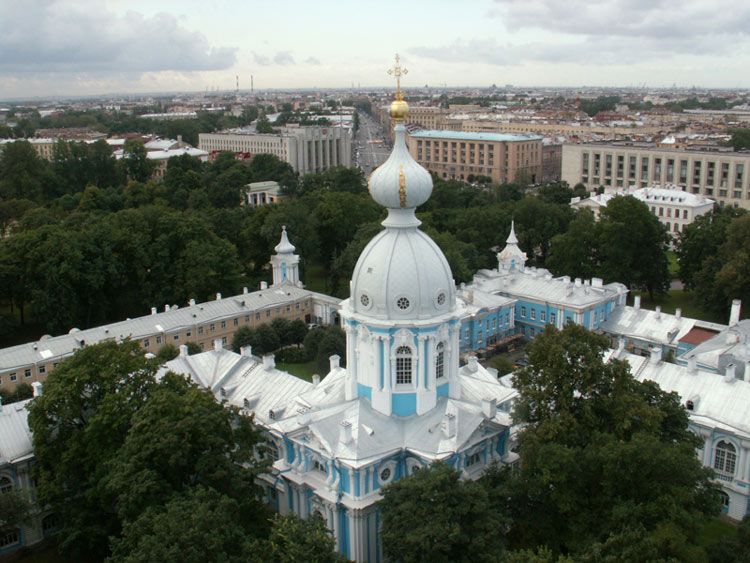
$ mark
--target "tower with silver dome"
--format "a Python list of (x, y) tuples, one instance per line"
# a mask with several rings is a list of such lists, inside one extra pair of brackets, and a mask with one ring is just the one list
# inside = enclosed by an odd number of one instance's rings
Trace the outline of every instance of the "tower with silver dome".
[(385, 228), (364, 249), (354, 269), (349, 299), (343, 303), (341, 312), (347, 335), (348, 378), (347, 389), (348, 398), (368, 396), (374, 409), (384, 414), (405, 416), (424, 413), (433, 408), (440, 396), (457, 397), (458, 346), (461, 312), (456, 302), (455, 285), (447, 259), (435, 242), (418, 228), (420, 223), (415, 214), (416, 207), (427, 201), (432, 191), (431, 175), (410, 156), (405, 141), (405, 120), (409, 111), (400, 88), (400, 77), (404, 70), (397, 64), (393, 72), (399, 80), (399, 88), (390, 109), (391, 117), (396, 124), (394, 149), (387, 161), (373, 172), (369, 180), (369, 190), (374, 200), (388, 209), (388, 216), (382, 224)]

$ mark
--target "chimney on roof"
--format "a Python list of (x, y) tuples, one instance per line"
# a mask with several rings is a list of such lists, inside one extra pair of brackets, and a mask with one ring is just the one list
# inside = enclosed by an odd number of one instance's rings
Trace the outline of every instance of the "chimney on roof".
[(729, 326), (734, 326), (738, 324), (740, 319), (741, 305), (742, 304), (740, 299), (733, 299), (732, 303), (729, 322)]
[(245, 285), (245, 287), (243, 287), (243, 292), (241, 293), (246, 294), (248, 293), (248, 289)]
[(34, 382), (31, 384), (33, 391), (33, 397), (37, 397), (42, 396), (43, 392), (43, 386), (41, 382)]
[(660, 318), (661, 310), (661, 306), (659, 305), (658, 304), (655, 308), (655, 314), (656, 318)]
[(343, 444), (348, 444), (353, 440), (352, 431), (352, 424), (348, 421), (344, 420), (339, 423), (340, 430), (339, 437), (339, 442)]
[(241, 356), (246, 357), (251, 357), (252, 355), (252, 349), (251, 345), (245, 345), (247, 346), (243, 346), (240, 348), (240, 352)]
[(265, 281), (261, 281), (260, 284), (260, 289), (263, 290), (267, 289), (268, 287), (268, 283)]
[(157, 308), (155, 307), (151, 307), (151, 315), (156, 315), (157, 313)]
[(336, 354), (329, 356), (330, 371), (332, 371), (339, 368), (340, 366), (340, 356)]
[(472, 355), (470, 355), (467, 359), (467, 367), (469, 372), (472, 373), (476, 373), (476, 372), (478, 368), (478, 361), (476, 356)]
[(316, 374), (313, 374), (312, 379), (313, 388), (316, 388), (319, 384), (321, 380), (320, 375)]
[(216, 293), (216, 299), (217, 301), (222, 299), (222, 297), (221, 293)]
[(486, 397), (482, 399), (482, 410), (484, 417), (488, 419), (492, 419), (496, 416), (497, 410), (497, 399), (493, 397), (494, 398), (488, 398)]
[(443, 435), (447, 438), (451, 438), (455, 437), (456, 433), (456, 416), (450, 413), (446, 413), (443, 418), (441, 423)]
[(213, 342), (214, 346), (214, 350), (217, 352), (221, 352), (223, 349), (223, 345), (222, 340), (217, 338)]
[(298, 424), (303, 425), (309, 424), (311, 419), (310, 412), (310, 407), (298, 407), (297, 412), (296, 419)]
[(641, 297), (640, 295), (636, 295), (635, 297), (634, 295), (634, 306), (633, 304), (634, 309), (639, 310), (641, 306)]
[(184, 358), (188, 356), (189, 354), (187, 345), (183, 344), (179, 346), (179, 356), (180, 358)]
[(692, 356), (688, 358), (688, 373), (692, 375), (696, 374), (697, 372), (697, 358), (694, 356)]
[(675, 317), (679, 319), (682, 315), (682, 311), (681, 308), (676, 308), (675, 311)]
[(169, 304), (165, 304), (164, 308), (164, 312), (168, 312), (170, 309), (170, 308)]
[(734, 381), (735, 379), (736, 367), (734, 363), (731, 363), (726, 366), (725, 376), (724, 378), (725, 382), (730, 383)]
[(196, 303), (195, 299), (191, 298), (188, 302), (188, 305), (192, 307), (193, 305), (194, 307)]
[(275, 369), (275, 358), (274, 354), (268, 354), (263, 356), (263, 361), (264, 369), (266, 370), (270, 370)]
[(650, 361), (653, 363), (658, 363), (661, 361), (662, 357), (662, 348), (657, 346), (655, 346), (651, 348), (650, 353)]

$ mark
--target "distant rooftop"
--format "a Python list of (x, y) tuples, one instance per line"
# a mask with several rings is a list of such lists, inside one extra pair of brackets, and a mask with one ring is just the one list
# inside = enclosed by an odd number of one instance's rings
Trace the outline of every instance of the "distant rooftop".
[(426, 130), (409, 134), (412, 137), (435, 138), (444, 138), (460, 140), (481, 141), (497, 141), (501, 142), (514, 141), (525, 141), (540, 140), (543, 138), (537, 135), (515, 134), (472, 132), (441, 130)]

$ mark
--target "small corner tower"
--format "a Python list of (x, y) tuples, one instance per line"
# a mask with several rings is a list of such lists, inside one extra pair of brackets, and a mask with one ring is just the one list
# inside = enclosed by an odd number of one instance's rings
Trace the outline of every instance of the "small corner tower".
[(513, 271), (522, 271), (524, 270), (527, 257), (526, 253), (521, 250), (518, 245), (518, 240), (515, 233), (514, 226), (514, 221), (512, 221), (510, 233), (507, 239), (505, 248), (497, 254), (498, 264), (498, 271), (501, 273), (507, 273)]
[(283, 227), (280, 242), (275, 248), (276, 254), (271, 256), (270, 260), (273, 271), (273, 285), (275, 286), (286, 283), (301, 287), (302, 285), (299, 279), (299, 256), (294, 254), (295, 248), (290, 242), (288, 238), (285, 225)]

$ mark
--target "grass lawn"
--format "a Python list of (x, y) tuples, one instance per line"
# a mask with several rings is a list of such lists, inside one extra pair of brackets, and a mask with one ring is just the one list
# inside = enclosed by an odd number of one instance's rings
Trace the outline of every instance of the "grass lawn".
[(668, 269), (670, 276), (672, 280), (678, 279), (679, 265), (678, 265), (676, 253), (672, 251), (667, 251), (668, 265)]
[(631, 291), (629, 295), (628, 304), (632, 305), (633, 301), (633, 296), (640, 295), (642, 299), (641, 304), (642, 308), (654, 310), (657, 305), (661, 305), (662, 309), (665, 313), (673, 314), (676, 308), (682, 308), (682, 316), (714, 322), (727, 324), (728, 319), (718, 317), (714, 314), (705, 310), (696, 303), (694, 293), (681, 290), (672, 290), (665, 295), (660, 297), (657, 296), (652, 302), (649, 298), (648, 292), (636, 291)]
[(281, 370), (286, 371), (295, 376), (308, 381), (312, 381), (312, 376), (316, 373), (322, 377), (321, 371), (314, 360), (306, 363), (290, 364), (292, 363), (277, 363), (276, 367)]
[(698, 545), (704, 546), (704, 547), (721, 539), (734, 537), (737, 533), (736, 527), (724, 521), (717, 518), (711, 518), (705, 525), (698, 535), (697, 540)]

